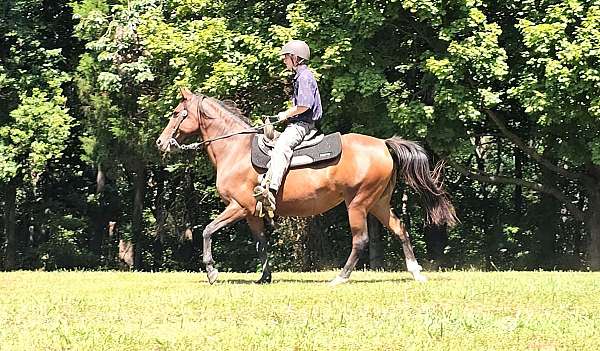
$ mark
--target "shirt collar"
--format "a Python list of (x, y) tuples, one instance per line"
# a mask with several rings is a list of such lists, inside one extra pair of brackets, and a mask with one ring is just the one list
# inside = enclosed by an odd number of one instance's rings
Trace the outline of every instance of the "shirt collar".
[(306, 70), (307, 69), (307, 65), (303, 64), (299, 65), (298, 65), (296, 69), (296, 73), (294, 77), (294, 80), (296, 80), (302, 72)]

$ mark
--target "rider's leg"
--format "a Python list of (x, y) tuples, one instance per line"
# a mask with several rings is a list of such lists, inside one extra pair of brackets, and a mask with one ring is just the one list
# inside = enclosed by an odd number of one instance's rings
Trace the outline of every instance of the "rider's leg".
[(269, 189), (276, 194), (281, 184), (284, 175), (288, 169), (293, 152), (293, 149), (300, 144), (309, 131), (313, 128), (312, 124), (301, 122), (296, 122), (288, 124), (288, 125), (278, 138), (272, 151), (270, 164), (271, 178)]

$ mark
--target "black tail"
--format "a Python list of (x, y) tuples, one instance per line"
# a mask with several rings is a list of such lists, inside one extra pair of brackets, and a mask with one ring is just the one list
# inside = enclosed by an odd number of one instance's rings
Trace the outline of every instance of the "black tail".
[(439, 162), (433, 171), (430, 170), (429, 161), (425, 150), (418, 144), (414, 142), (402, 139), (398, 137), (393, 137), (385, 141), (391, 152), (399, 169), (399, 173), (408, 185), (420, 194), (423, 200), (427, 215), (428, 222), (437, 225), (441, 225), (446, 224), (453, 227), (458, 221), (454, 208), (448, 198), (447, 194), (442, 188), (440, 181), (441, 168), (444, 165)]

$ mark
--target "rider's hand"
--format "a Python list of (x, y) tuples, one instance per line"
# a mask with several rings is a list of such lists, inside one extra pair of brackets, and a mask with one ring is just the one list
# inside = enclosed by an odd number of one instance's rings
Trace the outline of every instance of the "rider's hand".
[(286, 113), (284, 112), (279, 112), (277, 115), (277, 117), (278, 121), (282, 121), (287, 119), (288, 118)]

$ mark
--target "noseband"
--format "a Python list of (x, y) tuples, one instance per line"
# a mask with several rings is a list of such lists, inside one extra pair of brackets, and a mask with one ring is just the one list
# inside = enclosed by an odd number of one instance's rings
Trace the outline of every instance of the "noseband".
[[(178, 120), (177, 125), (173, 127), (171, 135), (169, 139), (169, 145), (179, 148), (185, 149), (185, 145), (181, 145), (176, 141), (175, 136), (181, 125), (189, 115), (187, 108), (187, 104), (184, 102), (184, 108), (177, 114)], [(205, 98), (205, 95), (200, 95), (201, 100), (198, 104), (197, 113), (199, 120), (201, 115), (205, 114), (202, 108), (202, 104)]]

